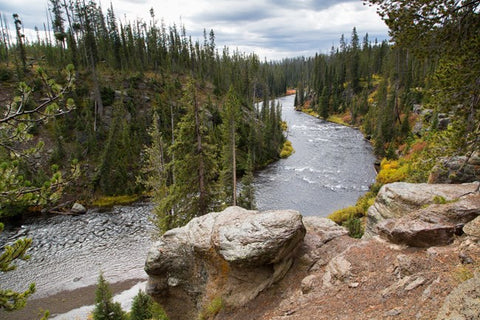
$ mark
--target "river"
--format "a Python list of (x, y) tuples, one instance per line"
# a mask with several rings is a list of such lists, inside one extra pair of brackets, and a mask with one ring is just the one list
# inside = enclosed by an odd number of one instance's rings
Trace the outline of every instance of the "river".
[[(146, 280), (146, 275), (143, 270), (146, 254), (152, 241), (154, 228), (150, 221), (151, 203), (139, 203), (131, 206), (118, 206), (107, 212), (92, 210), (81, 216), (48, 216), (25, 221), (21, 226), (7, 228), (0, 235), (0, 244), (11, 243), (20, 237), (31, 237), (34, 241), (30, 250), (31, 260), (20, 261), (16, 270), (0, 275), (1, 287), (24, 291), (30, 282), (36, 282), (37, 290), (32, 299), (42, 298), (57, 293), (84, 287), (95, 284), (100, 271), (111, 283), (133, 279)], [(288, 123), (288, 138), (292, 143), (296, 153), (286, 159), (281, 159), (255, 175), (257, 205), (260, 210), (275, 209), (295, 209), (306, 215), (316, 215), (325, 216), (335, 210), (353, 204), (359, 196), (367, 191), (375, 176), (374, 159), (370, 145), (357, 130), (323, 121), (294, 110), (293, 106), (294, 96), (281, 97), (283, 119)], [(62, 318), (68, 319), (72, 314)]]
[(260, 210), (273, 209), (294, 209), (299, 211), (304, 215), (314, 215), (325, 216), (338, 209), (354, 204), (360, 195), (365, 193), (374, 181), (376, 174), (374, 166), (375, 160), (370, 142), (366, 141), (360, 131), (344, 126), (324, 121), (303, 113), (294, 110), (294, 96), (288, 96), (278, 99), (282, 106), (282, 118), (288, 123), (288, 137), (296, 152), (288, 158), (279, 160), (257, 174), (255, 181), (257, 205)]

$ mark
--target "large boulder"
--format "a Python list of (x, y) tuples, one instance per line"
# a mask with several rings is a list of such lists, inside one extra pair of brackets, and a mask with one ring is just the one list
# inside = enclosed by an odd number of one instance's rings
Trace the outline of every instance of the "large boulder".
[(450, 203), (440, 204), (432, 204), (425, 208), (413, 211), (399, 218), (387, 219), (380, 222), (376, 225), (377, 232), (380, 236), (385, 238), (394, 243), (407, 245), (417, 247), (425, 247), (450, 244), (453, 240), (455, 234), (461, 234), (463, 226), (477, 217), (480, 213), (480, 193), (475, 194), (470, 194)]
[(149, 277), (147, 292), (163, 305), (171, 319), (195, 319), (200, 311), (215, 300), (221, 299), (224, 305), (234, 307), (241, 306), (256, 297), (258, 293), (267, 288), (283, 277), (291, 266), (293, 253), (304, 237), (306, 232), (302, 222), (302, 216), (296, 211), (288, 210), (259, 212), (246, 210), (239, 207), (230, 207), (221, 212), (211, 213), (191, 220), (186, 226), (168, 231), (153, 245), (148, 254), (145, 269)]
[[(367, 220), (364, 238), (370, 238), (378, 234), (378, 225), (381, 221), (389, 219), (398, 219), (408, 215), (415, 211), (425, 208), (433, 204), (452, 204), (469, 195), (478, 195), (479, 182), (455, 185), (449, 184), (416, 184), (400, 182), (384, 185), (380, 190), (373, 205), (368, 209), (367, 216)], [(462, 211), (461, 205), (463, 202), (458, 205), (446, 208), (447, 211), (446, 216), (454, 216), (457, 209)], [(467, 220), (475, 218), (475, 213), (467, 214)], [(449, 223), (457, 224), (454, 218), (448, 218)], [(465, 217), (462, 216), (460, 223), (466, 224)], [(440, 209), (437, 207), (432, 207), (437, 214)], [(422, 213), (428, 216), (428, 210)], [(409, 217), (404, 220), (408, 221)]]

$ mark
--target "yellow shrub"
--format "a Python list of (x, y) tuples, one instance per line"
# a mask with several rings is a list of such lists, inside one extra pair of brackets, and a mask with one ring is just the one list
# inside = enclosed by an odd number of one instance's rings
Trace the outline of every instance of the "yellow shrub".
[(336, 211), (331, 214), (327, 217), (338, 224), (341, 224), (346, 221), (354, 217), (360, 217), (364, 215), (365, 213), (363, 209), (361, 207), (357, 206), (351, 206)]
[(381, 163), (381, 167), (380, 171), (377, 176), (376, 181), (381, 184), (386, 184), (401, 181), (405, 181), (408, 176), (407, 174), (408, 170), (408, 166), (402, 165), (399, 161), (395, 160), (389, 160), (383, 159)]
[(376, 193), (372, 191), (369, 191), (364, 195), (360, 197), (357, 201), (356, 206), (362, 209), (365, 215), (370, 206), (374, 204), (376, 195)]
[(330, 115), (327, 119), (327, 121), (335, 123), (342, 125), (348, 126), (348, 122), (347, 124), (344, 120), (344, 115)]
[(294, 151), (292, 144), (289, 140), (288, 140), (284, 142), (282, 149), (280, 153), (280, 157), (282, 158), (286, 158), (290, 156)]

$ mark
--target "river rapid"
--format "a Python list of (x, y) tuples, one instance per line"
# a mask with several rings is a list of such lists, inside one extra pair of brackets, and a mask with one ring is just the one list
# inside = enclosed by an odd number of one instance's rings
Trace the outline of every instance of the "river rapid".
[[(107, 212), (101, 212), (95, 209), (80, 216), (47, 216), (27, 220), (20, 226), (8, 226), (0, 235), (0, 245), (8, 244), (21, 237), (29, 237), (34, 240), (29, 252), (32, 258), (27, 261), (20, 261), (16, 270), (0, 274), (1, 288), (10, 288), (20, 291), (26, 289), (31, 282), (36, 282), (37, 290), (32, 299), (50, 296), (56, 293), (84, 287), (95, 284), (101, 271), (110, 283), (134, 279), (145, 280), (147, 277), (143, 269), (147, 252), (152, 242), (155, 229), (151, 222), (151, 212), (153, 205), (149, 203), (140, 203), (130, 206), (118, 206)], [(370, 145), (358, 130), (326, 122), (293, 110), (294, 95), (278, 99), (282, 106), (282, 115), (288, 126), (288, 138), (292, 143), (296, 153), (286, 159), (281, 159), (255, 175), (255, 181), (257, 206), (260, 210), (275, 209), (295, 209), (306, 215), (325, 216), (337, 209), (354, 204), (359, 196), (366, 192), (375, 178), (374, 159)]]
[(334, 211), (355, 203), (358, 198), (368, 190), (370, 185), (374, 182), (376, 174), (374, 166), (375, 158), (370, 144), (358, 130), (325, 121), (294, 110), (294, 96), (287, 96), (277, 100), (282, 104), (282, 118), (287, 122), (288, 128), (287, 139), (291, 141), (296, 152), (288, 158), (279, 160), (257, 174), (255, 181), (257, 206), (260, 210), (275, 209), (294, 209), (305, 215), (326, 216)]

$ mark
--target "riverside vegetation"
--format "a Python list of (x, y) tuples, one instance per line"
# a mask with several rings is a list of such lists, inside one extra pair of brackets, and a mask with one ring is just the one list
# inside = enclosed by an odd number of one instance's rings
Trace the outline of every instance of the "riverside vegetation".
[[(362, 218), (382, 185), (396, 181), (425, 182), (440, 158), (463, 157), (464, 161), (448, 176), (449, 181), (466, 182), (461, 173), (480, 148), (480, 62), (476, 57), (480, 50), (478, 1), (403, 1), (370, 0), (365, 3), (378, 5), (378, 11), (389, 27), (394, 44), (372, 42), (366, 33), (361, 43), (355, 27), (349, 41), (342, 35), (339, 46), (329, 53), (262, 63), (256, 55), (216, 48), (214, 31), (204, 31), (203, 41), (193, 41), (183, 26), (166, 26), (158, 21), (152, 8), (150, 22), (135, 21), (119, 24), (112, 6), (105, 11), (95, 2), (49, 0), (52, 34), (37, 31), (38, 39), (26, 41), (22, 33), (21, 13), (13, 13), (14, 38), (6, 22), (11, 16), (2, 14), (0, 45), (1, 110), (0, 123), (0, 216), (1, 220), (27, 212), (48, 211), (74, 199), (88, 204), (104, 196), (151, 194), (156, 204), (157, 222), (161, 231), (185, 224), (193, 217), (237, 203), (248, 208), (254, 208), (252, 172), (285, 154), (289, 148), (282, 131), (280, 108), (269, 100), (296, 86), (296, 105), (324, 118), (359, 127), (372, 141), (375, 152), (382, 160), (376, 184), (356, 205), (333, 214), (331, 219), (349, 227), (352, 236), (362, 236)], [(2, 273), (10, 270), (12, 260), (23, 258), (29, 243), (18, 243), (2, 253)], [(1, 308), (18, 309), (33, 291), (32, 287), (23, 293), (2, 292)], [(241, 193), (236, 188), (238, 175), (244, 178)], [(255, 102), (264, 100), (261, 109)]]

